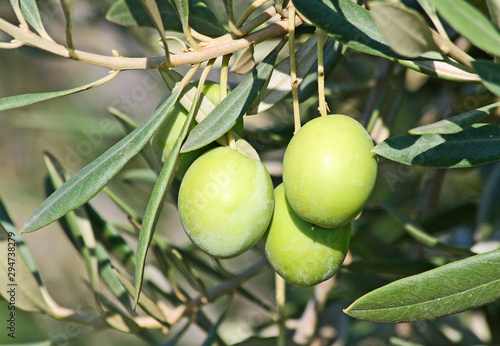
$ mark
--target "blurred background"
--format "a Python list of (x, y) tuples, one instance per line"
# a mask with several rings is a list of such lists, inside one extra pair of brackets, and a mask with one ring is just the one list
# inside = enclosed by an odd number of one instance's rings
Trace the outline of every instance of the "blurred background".
[[(399, 223), (381, 212), (373, 203), (386, 201), (413, 218), (420, 220), (428, 231), (448, 242), (467, 247), (475, 243), (478, 207), (487, 192), (486, 188), (495, 165), (447, 171), (405, 166), (381, 159), (378, 180), (371, 200), (362, 217), (354, 226), (350, 257), (353, 262), (338, 274), (339, 286), (332, 294), (319, 323), (320, 334), (326, 341), (337, 337), (338, 344), (361, 345), (384, 345), (391, 336), (414, 335), (415, 341), (425, 344), (483, 344), (492, 340), (486, 318), (499, 313), (499, 304), (434, 321), (403, 325), (376, 324), (352, 320), (342, 312), (352, 301), (376, 287), (420, 269), (416, 268), (382, 274), (370, 267), (369, 263), (398, 263), (403, 266), (402, 257), (431, 259), (436, 255), (436, 264), (443, 264), (448, 260), (411, 243)], [(140, 123), (150, 115), (168, 91), (157, 71), (126, 71), (109, 83), (95, 89), (18, 109), (3, 112), (0, 116), (0, 196), (19, 229), (45, 198), (43, 183), (46, 172), (42, 156), (44, 151), (54, 154), (71, 176), (96, 158), (126, 134), (107, 108), (112, 105)], [(382, 115), (371, 133), (376, 143), (414, 127), (490, 104), (497, 100), (480, 85), (448, 82), (406, 70), (385, 60), (348, 50), (327, 81), (327, 98), (331, 113), (347, 114), (365, 123), (375, 109)], [(0, 50), (0, 98), (20, 94), (64, 90), (83, 85), (103, 77), (108, 73), (106, 69), (60, 58), (29, 47), (13, 50)], [(38, 263), (42, 277), (50, 293), (60, 305), (90, 313), (97, 313), (82, 260), (56, 223), (24, 237)], [(107, 55), (116, 50), (123, 56), (144, 57), (162, 53), (154, 30), (146, 28), (128, 29), (106, 21), (105, 15), (113, 0), (76, 0), (73, 37), (76, 49)], [(245, 118), (245, 137), (259, 152), (277, 185), (280, 181), (281, 161), (285, 146), (294, 131), (290, 99), (285, 99), (267, 112)], [(272, 336), (276, 334), (266, 311), (238, 297), (220, 329), (221, 338), (229, 344), (242, 342), (251, 335)], [(87, 328), (68, 322), (61, 322), (42, 315), (17, 311), (18, 325), (17, 343), (30, 343), (70, 333), (80, 333)], [(147, 166), (138, 156), (111, 182), (110, 189), (128, 201), (141, 215), (145, 209), (153, 184), (132, 184), (126, 178), (127, 172)], [(189, 248), (190, 243), (182, 228), (171, 196), (163, 210), (157, 231), (173, 244)], [(39, 0), (38, 4), (47, 31), (58, 42), (64, 42), (64, 18), (59, 2), (54, 0)], [(75, 338), (71, 345), (107, 344), (140, 345), (142, 341), (137, 336), (110, 331)], [(244, 285), (269, 305), (274, 306), (274, 274), (269, 269)], [(287, 310), (292, 319), (299, 319), (312, 292), (312, 288), (298, 288), (288, 285)], [(128, 218), (101, 192), (90, 203), (110, 221), (125, 224)], [(258, 245), (256, 250), (223, 262), (230, 271), (238, 272), (262, 256)], [(303, 122), (317, 115), (317, 100), (314, 90), (308, 95), (305, 91), (301, 106)], [(201, 344), (206, 332), (192, 326), (179, 343), (187, 345)], [(223, 298), (203, 309), (209, 318), (215, 319), (228, 302)], [(1, 1), (0, 17), (16, 24), (16, 20), (8, 1)], [(222, 1), (205, 1), (222, 22), (226, 22)], [(274, 41), (258, 45), (256, 60), (260, 60), (273, 47)], [(500, 240), (499, 217), (492, 225), (491, 243)], [(304, 26), (299, 29), (298, 39), (303, 42), (314, 30)], [(485, 118), (484, 122), (500, 123), (499, 111)], [(234, 9), (245, 9), (252, 1), (235, 1)], [(231, 74), (230, 84), (234, 86), (243, 77)], [(0, 333), (0, 343), (11, 342), (4, 333)], [(217, 82), (217, 69), (208, 77)], [(247, 344), (267, 344), (262, 341), (249, 340)], [(426, 261), (423, 268), (433, 267), (431, 261)], [(460, 40), (456, 43), (467, 47), (468, 42)], [(469, 54), (476, 56), (483, 53), (472, 50)], [(0, 42), (9, 40), (0, 33)], [(416, 2), (406, 1), (411, 7)]]

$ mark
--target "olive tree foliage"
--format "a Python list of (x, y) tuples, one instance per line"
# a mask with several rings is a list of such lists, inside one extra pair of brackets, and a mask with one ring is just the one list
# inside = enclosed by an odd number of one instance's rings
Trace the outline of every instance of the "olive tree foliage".
[[(500, 306), (493, 302), (500, 297), (500, 164), (500, 128), (497, 110), (500, 93), (500, 1), (486, 0), (486, 4), (461, 0), (376, 1), (326, 0), (258, 0), (252, 2), (183, 0), (110, 0), (105, 20), (130, 32), (129, 41), (138, 40), (137, 30), (146, 30), (164, 54), (129, 58), (116, 51), (106, 56), (78, 49), (73, 33), (83, 29), (73, 24), (75, 1), (60, 0), (63, 15), (56, 41), (46, 29), (42, 1), (12, 0), (10, 22), (0, 12), (1, 54), (13, 54), (28, 48), (51, 53), (55, 59), (66, 59), (107, 68), (110, 72), (97, 81), (67, 90), (10, 96), (0, 99), (0, 109), (7, 118), (10, 110), (38, 103), (99, 87), (132, 70), (150, 70), (162, 77), (166, 96), (151, 115), (140, 123), (115, 108), (108, 109), (128, 134), (70, 178), (54, 154), (44, 152), (47, 197), (23, 225), (15, 225), (8, 213), (9, 199), (4, 195), (0, 204), (2, 282), (17, 283), (16, 309), (43, 314), (84, 326), (78, 332), (38, 341), (46, 343), (68, 342), (102, 330), (119, 330), (150, 344), (209, 343), (350, 344), (370, 338), (393, 344), (460, 343), (464, 344), (499, 343)], [(312, 288), (299, 288), (274, 279), (260, 243), (251, 249), (253, 264), (211, 258), (192, 245), (178, 246), (169, 240), (169, 230), (156, 230), (164, 203), (175, 203), (180, 178), (175, 176), (180, 155), (211, 145), (226, 145), (270, 165), (281, 164), (276, 158), (302, 123), (328, 111), (350, 114), (363, 124), (376, 144), (373, 151), (379, 156), (379, 174), (375, 190), (365, 210), (354, 220), (349, 254), (336, 276)], [(38, 271), (36, 259), (23, 239), (57, 221), (86, 265), (89, 291), (99, 313), (90, 313), (60, 306)], [(182, 130), (163, 165), (152, 154), (149, 143), (178, 102), (189, 112)], [(106, 186), (125, 172), (137, 173), (130, 184), (150, 186), (148, 205), (140, 211)], [(92, 206), (92, 199), (103, 190), (129, 219), (127, 225), (110, 222), (105, 211)], [(221, 84), (220, 102), (215, 106), (200, 93), (207, 77)], [(478, 187), (470, 196), (459, 198), (466, 173), (475, 175)], [(15, 266), (5, 260), (12, 241), (17, 251)], [(261, 127), (238, 126), (259, 118), (266, 119)], [(281, 181), (280, 169), (270, 171), (276, 187)], [(125, 165), (140, 155), (143, 159), (139, 168)], [(451, 94), (444, 106), (438, 97), (444, 90)], [(474, 108), (462, 106), (463, 98), (474, 99)], [(0, 295), (9, 303), (8, 290), (1, 288)], [(468, 322), (480, 320), (480, 332)], [(424, 116), (429, 106), (435, 111), (433, 116)], [(196, 337), (186, 332), (198, 326)], [(239, 324), (247, 326), (244, 333), (238, 333)], [(250, 284), (261, 275), (268, 279)], [(29, 84), (30, 75), (21, 76)]]

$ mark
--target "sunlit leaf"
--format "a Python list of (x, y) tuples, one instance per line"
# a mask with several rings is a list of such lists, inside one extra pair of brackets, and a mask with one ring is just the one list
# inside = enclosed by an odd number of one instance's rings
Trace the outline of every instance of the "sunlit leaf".
[(500, 32), (490, 21), (484, 14), (467, 1), (461, 0), (432, 0), (435, 4), (439, 13), (454, 29), (465, 37), (473, 44), (487, 52), (500, 56)]
[(399, 280), (375, 290), (361, 297), (345, 310), (347, 314), (355, 318), (368, 321), (385, 323), (410, 322), (432, 319), (456, 313), (484, 305), (500, 298), (500, 250), (474, 256), (463, 260), (454, 262), (426, 272)]
[[(154, 26), (147, 13), (141, 5), (140, 0), (119, 0), (111, 7), (107, 13), (106, 18), (110, 21), (128, 27)], [(200, 33), (211, 36), (219, 36), (228, 33), (219, 22), (214, 14), (203, 2), (196, 0), (191, 0), (189, 9), (190, 16), (189, 21), (190, 26)], [(164, 26), (166, 30), (182, 32), (183, 30), (182, 24), (174, 8), (167, 0), (163, 1), (158, 0), (157, 3)]]
[(498, 102), (462, 114), (445, 119), (439, 121), (431, 124), (417, 127), (410, 130), (408, 132), (413, 135), (434, 134), (451, 134), (463, 131), (493, 112), (500, 106), (500, 102)]
[(349, 0), (295, 0), (293, 3), (301, 14), (336, 40), (349, 47), (361, 52), (391, 58), (403, 58), (391, 49), (387, 43), (370, 15), (369, 11)]
[(492, 124), (475, 124), (469, 128), (461, 132), (453, 134), (436, 134), (414, 135), (406, 133), (397, 136), (391, 137), (380, 143), (373, 150), (375, 153), (391, 160), (409, 165), (413, 165), (440, 168), (447, 168), (470, 167), (484, 164), (500, 160), (500, 125)]
[(180, 88), (172, 93), (171, 97), (160, 106), (151, 116), (132, 132), (91, 163), (85, 167), (72, 177), (42, 203), (27, 221), (21, 232), (32, 232), (53, 222), (72, 210), (80, 206), (92, 198), (122, 169), (125, 164), (141, 150), (155, 133), (168, 114), (172, 110), (181, 90)]
[(139, 298), (143, 281), (146, 257), (149, 247), (151, 243), (157, 222), (167, 193), (172, 181), (179, 159), (181, 147), (189, 131), (194, 120), (198, 101), (202, 90), (198, 90), (190, 110), (176, 141), (171, 150), (169, 155), (162, 168), (152, 192), (145, 212), (139, 237), (136, 255), (135, 284), (134, 307), (137, 305)]
[(49, 37), (49, 36), (45, 29), (41, 19), (39, 11), (38, 6), (35, 0), (19, 0), (21, 10), (27, 22), (41, 35), (45, 37)]
[(270, 53), (266, 57), (218, 106), (200, 123), (191, 131), (182, 148), (181, 152), (188, 152), (202, 147), (212, 142), (222, 136), (234, 126), (239, 118), (243, 116), (255, 99), (271, 73), (278, 54), (284, 43), (283, 41)]
[(55, 98), (72, 94), (87, 90), (91, 88), (99, 86), (109, 81), (117, 75), (117, 71), (97, 81), (87, 84), (83, 86), (67, 90), (55, 92), (38, 93), (18, 95), (14, 96), (7, 97), (0, 99), (0, 111), (17, 108), (30, 105), (35, 103), (44, 101)]
[(409, 9), (400, 3), (384, 2), (370, 2), (370, 12), (381, 32), (393, 50), (400, 55), (412, 58), (415, 58), (428, 51), (441, 51), (434, 42), (431, 32), (429, 28), (420, 14), (413, 10)]

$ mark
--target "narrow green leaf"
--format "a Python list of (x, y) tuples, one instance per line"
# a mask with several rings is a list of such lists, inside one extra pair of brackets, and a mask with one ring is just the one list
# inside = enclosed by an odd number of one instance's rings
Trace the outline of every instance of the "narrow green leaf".
[(250, 72), (256, 65), (254, 57), (254, 50), (255, 46), (256, 45), (252, 44), (243, 50), (237, 58), (232, 67), (230, 71), (237, 74), (244, 75)]
[(493, 112), (500, 106), (500, 101), (468, 112), (427, 125), (414, 128), (408, 131), (411, 135), (436, 134), (451, 134), (463, 131)]
[[(106, 14), (106, 19), (117, 24), (129, 27), (154, 26), (147, 13), (141, 5), (140, 0), (119, 0), (113, 4)], [(220, 36), (227, 33), (223, 26), (219, 23), (215, 15), (203, 2), (196, 0), (191, 0), (189, 3), (190, 16), (189, 21), (190, 26), (200, 33), (210, 36)], [(182, 24), (173, 6), (167, 1), (156, 0), (165, 29), (173, 31), (182, 32), (183, 30)]]
[(293, 3), (302, 15), (303, 15), (315, 25), (326, 32), (336, 40), (349, 47), (364, 53), (390, 58), (394, 58), (401, 59), (402, 57), (394, 52), (389, 46), (383, 37), (368, 11), (350, 0), (295, 0)]
[(130, 296), (127, 291), (122, 284), (117, 275), (111, 263), (109, 256), (104, 247), (100, 242), (97, 242), (95, 248), (95, 254), (98, 261), (99, 274), (104, 284), (108, 287), (110, 291), (121, 303), (125, 307), (129, 313), (133, 313)]
[(70, 50), (74, 50), (74, 48), (72, 36), (73, 16), (74, 8), (74, 1), (72, 0), (61, 0), (61, 3), (66, 21), (66, 42), (67, 46)]
[(124, 239), (114, 225), (104, 220), (89, 204), (84, 204), (85, 207), (92, 223), (92, 225), (95, 230), (96, 238), (104, 245), (108, 252), (124, 266), (128, 269), (135, 268), (135, 254), (130, 246)]
[(101, 79), (85, 85), (75, 88), (67, 90), (55, 92), (38, 93), (30, 94), (26, 94), (7, 97), (0, 99), (0, 111), (12, 109), (21, 107), (44, 101), (55, 98), (72, 94), (87, 90), (101, 85), (109, 81), (114, 78), (118, 74), (116, 72)]
[[(61, 226), (85, 261), (94, 293), (98, 291), (99, 284), (98, 275), (98, 262), (95, 256), (95, 240), (92, 228), (87, 214), (84, 208), (78, 208), (73, 211), (68, 213), (60, 220)], [(49, 176), (49, 180), (46, 186), (47, 194), (51, 194), (65, 183), (66, 179), (66, 174), (62, 166), (56, 158), (45, 151), (44, 156), (45, 163)]]
[(397, 60), (398, 63), (406, 67), (430, 76), (457, 82), (464, 82), (469, 83), (482, 81), (481, 79), (477, 74), (466, 71), (460, 65), (445, 58), (446, 60)]
[(428, 134), (417, 136), (406, 133), (397, 136), (391, 137), (378, 144), (373, 150), (377, 154), (394, 161), (409, 165), (413, 165), (440, 168), (448, 168), (471, 167), (488, 163), (500, 160), (500, 125), (494, 124), (475, 124), (469, 128), (461, 132), (453, 134)]
[(477, 74), (481, 77), (481, 81), (489, 91), (500, 97), (500, 70), (498, 65), (491, 61), (473, 61), (473, 67)]
[(384, 204), (382, 206), (391, 216), (402, 224), (405, 231), (414, 239), (426, 247), (447, 253), (458, 256), (470, 256), (476, 254), (468, 249), (454, 246), (443, 242), (437, 238), (430, 235), (418, 224), (405, 215), (401, 213), (391, 206)]
[(221, 103), (200, 123), (191, 131), (182, 148), (181, 152), (188, 152), (202, 147), (212, 142), (222, 136), (234, 126), (239, 118), (242, 117), (257, 97), (260, 91), (269, 77), (278, 54), (284, 44), (284, 40), (273, 50), (266, 57)]
[(486, 2), (490, 16), (491, 20), (495, 24), (497, 28), (500, 28), (500, 0), (486, 0)]
[[(16, 260), (15, 268), (20, 268), (20, 271), (24, 271), (25, 269), (31, 273), (28, 279), (24, 282), (25, 279), (20, 277), (14, 278), (18, 282), (27, 287), (33, 286), (35, 282), (38, 287), (38, 293), (31, 293), (26, 297), (27, 301), (26, 310), (31, 310), (29, 307), (34, 304), (36, 310), (41, 310), (54, 317), (59, 319), (64, 318), (72, 314), (71, 310), (60, 307), (52, 298), (49, 294), (43, 282), (35, 260), (32, 254), (17, 229), (14, 225), (1, 199), (0, 200), (0, 228), (4, 229), (8, 237), (14, 240), (15, 244)], [(10, 277), (3, 277), (3, 272), (0, 276), (0, 282), (10, 282)], [(9, 264), (9, 255), (1, 256), (7, 259), (6, 263)], [(0, 245), (7, 250), (8, 241), (7, 244)], [(20, 276), (28, 274), (20, 273)], [(26, 288), (27, 293), (30, 289)], [(21, 305), (17, 306), (23, 309)], [(18, 252), (21, 256), (17, 256)]]
[(173, 180), (175, 170), (179, 160), (180, 151), (182, 144), (186, 137), (194, 119), (199, 98), (202, 90), (198, 90), (191, 108), (189, 112), (179, 135), (170, 153), (163, 166), (153, 190), (145, 212), (139, 237), (136, 255), (135, 284), (134, 307), (137, 305), (139, 298), (143, 281), (145, 266), (146, 256), (153, 237), (155, 228), (168, 190)]
[(183, 31), (189, 30), (189, 2), (188, 0), (170, 0), (171, 2), (173, 1), (174, 7), (175, 8), (177, 12), (183, 28)]
[(347, 314), (355, 318), (368, 321), (386, 323), (409, 322), (432, 319), (456, 313), (484, 305), (500, 298), (500, 250), (470, 257), (463, 260), (454, 262), (426, 272), (399, 280), (375, 290), (361, 297), (345, 310)]
[[(135, 130), (139, 126), (134, 120), (124, 113), (113, 107), (108, 107), (108, 111), (118, 120), (127, 134)], [(149, 142), (140, 152), (149, 167), (155, 172), (159, 172), (161, 168), (158, 161), (155, 157)], [(150, 172), (154, 175), (156, 173)]]
[[(247, 114), (256, 114), (264, 111), (270, 108), (285, 97), (291, 92), (290, 61), (289, 56), (277, 64), (274, 68), (268, 82), (259, 94), (257, 98), (248, 110)], [(312, 35), (296, 52), (297, 78), (299, 85), (318, 60), (317, 55), (316, 35)], [(326, 50), (330, 46), (334, 44), (333, 40), (328, 43)]]
[(50, 37), (46, 31), (42, 22), (36, 1), (34, 0), (20, 0), (20, 4), (21, 10), (26, 20), (41, 36), (46, 38)]
[(500, 32), (490, 21), (485, 15), (467, 1), (461, 0), (432, 0), (435, 4), (440, 15), (458, 32), (466, 38), (473, 44), (484, 51), (500, 56)]
[(160, 106), (151, 116), (132, 132), (117, 143), (98, 158), (85, 167), (72, 177), (42, 203), (29, 219), (23, 227), (22, 232), (32, 232), (53, 222), (72, 210), (80, 206), (88, 201), (92, 198), (122, 169), (125, 164), (141, 150), (155, 133), (168, 114), (172, 109), (181, 91), (181, 87), (172, 93), (171, 97)]
[(420, 14), (413, 10), (409, 9), (401, 3), (383, 2), (370, 2), (370, 12), (377, 26), (392, 49), (398, 54), (411, 58), (415, 58), (428, 51), (440, 51), (433, 39), (429, 28)]
[[(138, 304), (145, 312), (152, 316), (159, 321), (166, 323), (166, 319), (162, 311), (154, 301), (145, 294), (141, 294)], [(120, 283), (125, 289), (129, 295), (134, 295), (134, 285), (127, 279), (117, 271), (114, 268), (113, 270)]]

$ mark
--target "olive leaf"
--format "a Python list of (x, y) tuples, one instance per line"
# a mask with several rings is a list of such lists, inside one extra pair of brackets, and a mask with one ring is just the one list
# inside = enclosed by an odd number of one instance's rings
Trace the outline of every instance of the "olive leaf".
[[(139, 0), (118, 0), (108, 11), (106, 15), (106, 19), (117, 24), (129, 27), (154, 26), (149, 16), (142, 6)], [(227, 32), (217, 19), (214, 13), (202, 2), (198, 0), (189, 0), (189, 25), (199, 32), (209, 36), (220, 36), (226, 34)], [(167, 1), (162, 1), (158, 0), (156, 1), (165, 29), (179, 32), (183, 32), (182, 24), (173, 6)]]
[(384, 2), (370, 2), (370, 12), (375, 22), (392, 49), (397, 53), (403, 56), (411, 58), (415, 58), (428, 51), (440, 51), (433, 39), (429, 28), (420, 14), (413, 10), (409, 9), (400, 3)]
[(500, 101), (477, 109), (430, 124), (414, 128), (408, 131), (411, 135), (434, 134), (448, 134), (457, 133), (463, 131), (493, 112), (500, 106)]
[(380, 143), (372, 151), (391, 160), (409, 165), (413, 165), (440, 168), (448, 168), (471, 167), (488, 163), (500, 160), (500, 125), (492, 124), (474, 124), (469, 128), (461, 132), (450, 134), (435, 134), (413, 135), (406, 133), (397, 136), (391, 137)]
[(67, 181), (43, 202), (31, 216), (23, 227), (22, 232), (31, 232), (50, 224), (69, 212), (82, 205), (95, 196), (123, 167), (129, 161), (145, 146), (172, 109), (179, 96), (182, 88), (179, 88), (172, 93), (170, 98), (158, 107), (156, 111), (146, 120), (142, 124), (103, 154), (81, 170)]
[(257, 97), (260, 91), (269, 77), (279, 52), (284, 44), (283, 39), (250, 74), (200, 123), (191, 131), (184, 144), (181, 150), (182, 153), (198, 149), (212, 142), (222, 136), (234, 126), (239, 118), (242, 117)]
[(87, 90), (101, 85), (109, 81), (115, 77), (118, 72), (116, 72), (91, 83), (75, 88), (62, 91), (53, 92), (37, 93), (19, 95), (7, 97), (0, 99), (0, 111), (18, 108), (30, 105), (35, 103), (44, 101), (63, 96), (69, 95)]
[(432, 270), (396, 281), (366, 294), (357, 300), (344, 311), (349, 315), (358, 319), (374, 322), (388, 323), (411, 322), (432, 319), (456, 313), (484, 305), (500, 298), (500, 250), (474, 256), (442, 266)]
[(461, 0), (432, 0), (436, 6), (439, 14), (458, 32), (470, 41), (471, 43), (487, 52), (500, 56), (500, 31), (490, 21), (484, 14), (467, 1)]

